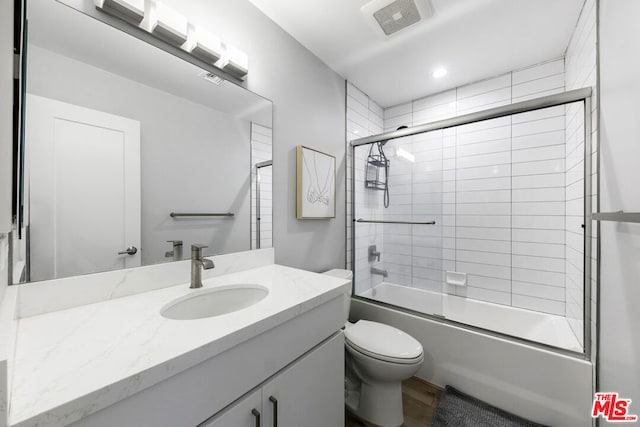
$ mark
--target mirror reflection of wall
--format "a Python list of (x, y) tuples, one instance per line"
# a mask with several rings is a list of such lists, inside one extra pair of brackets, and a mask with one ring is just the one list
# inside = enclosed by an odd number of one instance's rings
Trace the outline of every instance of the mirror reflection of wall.
[(272, 201), (273, 197), (272, 186), (272, 129), (268, 127), (257, 124), (253, 124), (251, 130), (252, 152), (252, 160), (254, 164), (252, 170), (252, 198), (253, 205), (251, 214), (252, 218), (252, 249), (259, 249), (272, 247), (272, 231), (273, 227), (272, 208)]
[[(172, 240), (183, 240), (185, 257), (189, 257), (189, 244), (200, 243), (208, 245), (205, 255), (242, 251), (255, 247), (251, 214), (255, 196), (251, 193), (254, 157), (271, 158), (271, 102), (227, 81), (219, 86), (204, 78), (206, 71), (88, 16), (53, 0), (29, 1), (28, 14), (29, 25), (26, 88), (25, 145), (25, 236), (19, 245), (30, 254), (27, 258), (31, 281), (42, 280), (171, 261)], [(233, 216), (189, 217), (170, 217), (170, 213), (233, 213)], [(271, 192), (266, 176), (260, 188), (265, 195)], [(259, 217), (270, 219), (270, 212)], [(271, 207), (265, 200), (261, 208)]]

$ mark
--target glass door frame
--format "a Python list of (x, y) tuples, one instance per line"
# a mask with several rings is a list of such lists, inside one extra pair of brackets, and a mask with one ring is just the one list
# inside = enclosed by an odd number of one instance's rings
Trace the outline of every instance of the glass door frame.
[(256, 232), (256, 245), (255, 249), (261, 249), (261, 203), (260, 182), (261, 178), (260, 173), (262, 168), (267, 167), (272, 167), (274, 161), (270, 160), (266, 160), (255, 164), (255, 184), (256, 188), (255, 193), (256, 224), (255, 222)]

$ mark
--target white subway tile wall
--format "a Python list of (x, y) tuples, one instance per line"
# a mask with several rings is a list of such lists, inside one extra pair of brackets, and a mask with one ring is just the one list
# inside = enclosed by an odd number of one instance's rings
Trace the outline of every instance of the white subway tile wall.
[[(355, 293), (359, 294), (377, 285), (383, 281), (383, 276), (371, 274), (371, 267), (384, 268), (382, 261), (369, 261), (368, 250), (369, 246), (375, 245), (377, 251), (383, 253), (385, 244), (382, 224), (375, 224), (363, 223), (355, 224), (355, 248), (352, 241), (352, 229), (354, 225), (351, 213), (352, 204), (351, 195), (351, 151), (349, 143), (353, 140), (383, 132), (383, 109), (365, 94), (347, 81), (346, 119), (347, 169), (346, 189), (347, 199), (346, 207), (347, 227), (346, 239), (347, 255), (346, 265), (348, 269), (352, 269), (352, 256), (355, 252)], [(382, 219), (383, 201), (383, 191), (365, 189), (365, 170), (368, 147), (356, 150), (355, 172), (355, 196), (356, 210), (358, 217), (371, 220)]]
[[(252, 201), (251, 224), (251, 248), (258, 248), (256, 228), (257, 221), (256, 176), (257, 171), (255, 165), (258, 163), (272, 159), (272, 129), (252, 122), (251, 129), (252, 172), (251, 187)], [(273, 246), (272, 236), (273, 228), (272, 203), (273, 198), (272, 181), (272, 167), (264, 167), (259, 170), (260, 182), (260, 210), (259, 214), (260, 222), (260, 248), (269, 248)]]
[[(384, 262), (392, 282), (439, 291), (443, 285), (443, 271), (450, 270), (466, 272), (469, 280), (466, 287), (444, 286), (447, 292), (466, 297), (561, 315), (565, 314), (565, 130), (565, 113), (564, 106), (471, 124), (437, 132), (389, 142), (388, 146), (405, 148), (416, 156), (415, 163), (404, 169), (404, 176), (411, 176), (412, 184), (401, 179), (403, 171), (391, 166), (391, 187), (392, 206), (383, 212), (385, 219), (411, 215), (415, 219), (435, 219), (439, 226), (406, 230), (384, 228), (385, 242), (395, 242), (390, 246), (385, 245)], [(559, 59), (386, 109), (384, 127), (388, 132), (401, 125), (411, 126), (564, 91), (564, 59)], [(429, 201), (423, 208), (415, 203), (421, 197)], [(412, 258), (407, 257), (410, 243)]]
[[(566, 250), (566, 315), (570, 325), (580, 343), (583, 343), (583, 308), (584, 304), (583, 279), (584, 256), (582, 231), (583, 217), (583, 208), (581, 195), (584, 183), (584, 155), (583, 110), (580, 106), (571, 105), (566, 107), (566, 185), (565, 189), (567, 222), (565, 230)], [(596, 159), (598, 147), (597, 95), (596, 88), (597, 81), (596, 50), (597, 29), (596, 24), (596, 0), (586, 0), (575, 30), (565, 54), (566, 84), (567, 90), (589, 87), (593, 87), (592, 108), (592, 142), (593, 168), (592, 173), (593, 181), (592, 192), (593, 210), (597, 210), (597, 178)], [(596, 238), (597, 224), (593, 222), (592, 255), (591, 307), (592, 355), (596, 355), (596, 330), (595, 326), (597, 289), (596, 290), (597, 267)]]
[[(512, 179), (513, 230), (518, 232), (512, 238), (512, 306), (561, 315), (565, 314), (565, 267), (564, 230), (565, 226), (564, 191), (566, 178), (564, 172), (564, 146), (565, 128), (564, 107), (560, 106), (512, 116), (513, 143), (512, 160), (514, 169)], [(555, 61), (543, 65), (534, 73), (523, 72), (527, 79), (534, 78), (539, 82), (547, 82), (554, 87), (550, 90), (563, 91), (556, 87), (558, 79), (548, 79), (543, 71), (556, 73), (561, 72), (562, 61)], [(547, 92), (541, 85), (529, 85), (528, 87)], [(521, 83), (520, 88), (527, 84)], [(518, 81), (524, 80), (519, 76)]]

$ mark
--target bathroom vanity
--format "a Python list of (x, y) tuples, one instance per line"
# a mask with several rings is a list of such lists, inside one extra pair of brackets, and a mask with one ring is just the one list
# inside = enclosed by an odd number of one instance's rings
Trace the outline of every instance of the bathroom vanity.
[[(344, 370), (344, 305), (350, 291), (350, 281), (273, 264), (273, 249), (212, 257), (217, 268), (203, 272), (203, 289), (189, 289), (188, 276), (189, 261), (98, 274), (56, 281), (27, 284), (12, 288), (6, 298), (15, 300), (14, 348), (8, 352), (9, 408), (7, 425), (14, 426), (208, 426), (338, 426), (344, 422), (343, 378)], [(196, 295), (221, 296), (214, 291), (250, 287), (266, 291), (266, 296), (252, 305), (216, 316), (187, 320), (172, 319), (162, 316), (163, 311), (174, 303)], [(5, 300), (3, 311), (11, 305)]]

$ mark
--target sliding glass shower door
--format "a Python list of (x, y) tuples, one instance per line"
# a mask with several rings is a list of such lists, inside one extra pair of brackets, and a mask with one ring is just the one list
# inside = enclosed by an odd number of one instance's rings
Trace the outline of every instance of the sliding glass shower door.
[(352, 190), (354, 295), (358, 297), (520, 339), (578, 353), (588, 352), (590, 316), (591, 250), (591, 143), (589, 90), (585, 89), (536, 99), (377, 136), (367, 137), (352, 143)]
[(354, 285), (356, 294), (377, 301), (432, 315), (442, 315), (443, 222), (445, 209), (443, 203), (443, 187), (448, 185), (444, 179), (445, 132), (440, 130), (419, 135), (401, 138), (355, 147), (354, 154), (354, 201), (356, 215), (354, 219), (355, 242)]

